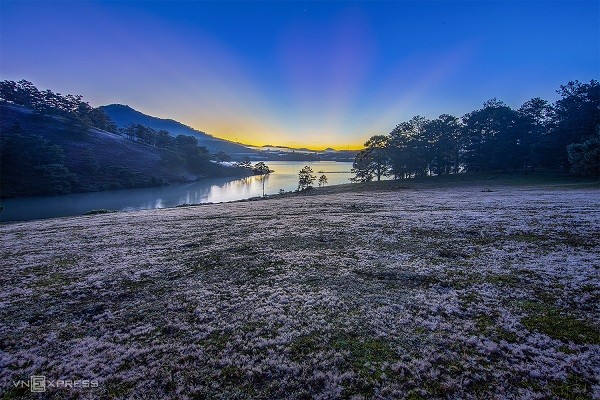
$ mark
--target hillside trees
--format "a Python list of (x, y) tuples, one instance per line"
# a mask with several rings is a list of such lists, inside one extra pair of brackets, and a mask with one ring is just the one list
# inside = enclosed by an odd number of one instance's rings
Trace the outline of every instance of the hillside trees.
[(240, 168), (247, 169), (249, 170), (252, 169), (252, 165), (249, 157), (246, 156), (242, 161), (236, 163), (236, 166)]
[[(166, 130), (157, 131), (142, 125), (131, 125), (118, 131), (112, 120), (100, 109), (93, 108), (76, 95), (63, 95), (48, 90), (40, 91), (30, 81), (0, 81), (0, 129), (0, 171), (1, 197), (41, 195), (154, 186), (160, 185), (164, 182), (187, 180), (201, 177), (231, 175), (248, 175), (247, 171), (226, 168), (210, 161), (210, 155), (205, 147), (199, 145), (198, 140), (191, 136), (172, 137)], [(123, 135), (137, 144), (126, 143), (111, 135), (91, 130), (92, 127)], [(122, 158), (121, 154), (136, 154), (140, 159)]]
[(196, 174), (205, 172), (213, 167), (210, 163), (211, 156), (205, 147), (199, 145), (198, 139), (192, 136), (180, 135), (173, 137), (167, 131), (163, 130), (157, 131), (149, 127), (139, 124), (132, 124), (119, 130), (119, 133), (127, 138), (144, 144), (161, 148), (166, 150), (162, 160), (164, 164), (173, 167), (181, 164), (185, 165), (187, 169)]
[(219, 151), (218, 153), (214, 155), (215, 160), (218, 162), (230, 162), (231, 160), (231, 156), (225, 152), (223, 151)]
[(33, 110), (36, 114), (41, 116), (45, 115), (62, 117), (72, 126), (72, 130), (82, 134), (92, 127), (112, 132), (116, 132), (117, 129), (114, 123), (102, 110), (91, 107), (88, 103), (83, 101), (81, 95), (76, 95), (55, 93), (50, 90), (41, 91), (37, 89), (33, 83), (25, 80), (21, 80), (17, 82), (5, 80), (0, 82), (0, 101), (25, 107)]
[(10, 197), (22, 195), (55, 194), (69, 193), (75, 181), (75, 177), (64, 164), (65, 160), (63, 149), (59, 146), (52, 144), (40, 136), (23, 132), (19, 125), (15, 124), (10, 128), (3, 130), (0, 140), (0, 170), (2, 174), (2, 197)]

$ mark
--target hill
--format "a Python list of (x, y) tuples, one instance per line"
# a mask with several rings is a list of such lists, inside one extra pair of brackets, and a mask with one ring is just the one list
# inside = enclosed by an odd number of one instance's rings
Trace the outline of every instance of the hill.
[(70, 120), (62, 117), (40, 114), (26, 107), (4, 103), (0, 107), (0, 128), (2, 132), (1, 163), (0, 177), (2, 198), (35, 195), (44, 195), (156, 186), (179, 182), (185, 182), (213, 176), (244, 176), (248, 173), (237, 168), (226, 167), (210, 162), (209, 155), (192, 143), (174, 143), (170, 148), (162, 148), (137, 142), (107, 131), (95, 128), (84, 128), (72, 124)]
[(168, 131), (171, 136), (184, 135), (192, 136), (198, 139), (199, 145), (206, 147), (212, 153), (225, 152), (235, 160), (241, 160), (247, 157), (254, 160), (304, 161), (328, 160), (333, 161), (353, 161), (358, 151), (337, 151), (333, 149), (327, 149), (323, 151), (316, 151), (303, 148), (293, 148), (282, 146), (264, 146), (260, 147), (236, 143), (215, 137), (202, 131), (197, 130), (172, 119), (164, 119), (148, 115), (134, 109), (127, 105), (115, 104), (98, 107), (113, 120), (119, 128), (124, 128), (132, 124), (140, 124), (158, 131), (163, 130)]
[(126, 105), (118, 104), (113, 104), (99, 107), (99, 109), (105, 112), (115, 123), (120, 129), (132, 124), (140, 124), (156, 130), (167, 130), (172, 136), (183, 135), (192, 136), (198, 139), (199, 145), (205, 147), (212, 153), (216, 153), (222, 151), (236, 158), (256, 153), (256, 152), (240, 144), (231, 142), (223, 139), (216, 138), (209, 134), (192, 128), (175, 120), (169, 119), (163, 119), (145, 114)]

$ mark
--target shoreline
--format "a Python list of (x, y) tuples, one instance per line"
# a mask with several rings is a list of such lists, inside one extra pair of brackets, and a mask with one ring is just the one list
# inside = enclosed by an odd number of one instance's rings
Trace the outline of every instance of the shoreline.
[[(493, 192), (493, 188), (506, 187), (557, 188), (600, 188), (600, 182), (594, 179), (574, 176), (558, 172), (541, 171), (534, 173), (511, 172), (481, 173), (464, 173), (451, 175), (422, 177), (396, 180), (373, 181), (364, 183), (350, 183), (320, 187), (315, 187), (301, 192), (293, 191), (281, 194), (275, 193), (264, 197), (258, 196), (235, 200), (219, 202), (205, 202), (201, 203), (179, 204), (171, 206), (145, 209), (144, 210), (160, 210), (183, 207), (194, 207), (218, 204), (232, 204), (242, 202), (251, 202), (300, 196), (309, 196), (351, 192), (371, 192), (405, 190), (466, 188), (480, 185), (482, 190), (489, 190)], [(86, 216), (88, 212), (103, 210), (99, 209), (91, 209), (79, 214), (74, 215), (22, 220), (2, 221), (0, 212), (0, 225), (31, 221)], [(134, 189), (117, 189), (113, 191), (86, 192), (52, 196), (44, 196), (24, 197), (19, 199), (26, 199), (64, 196), (91, 193), (108, 193), (125, 190), (136, 190)], [(122, 213), (142, 210), (118, 210), (104, 209), (103, 211)], [(201, 182), (207, 180), (220, 178), (204, 178), (188, 183)], [(153, 190), (178, 184), (148, 188)], [(257, 176), (253, 174), (232, 180), (255, 176)]]

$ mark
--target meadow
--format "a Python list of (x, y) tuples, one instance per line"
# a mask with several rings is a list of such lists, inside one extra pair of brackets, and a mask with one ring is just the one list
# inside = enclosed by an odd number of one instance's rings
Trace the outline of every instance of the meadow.
[(469, 182), (433, 180), (431, 186), (414, 181), (385, 182), (314, 189), (300, 195), (283, 195), (264, 200), (62, 218), (1, 225), (0, 243), (0, 392), (3, 399), (31, 396), (27, 388), (15, 388), (12, 381), (39, 374), (51, 379), (96, 379), (100, 385), (93, 388), (50, 388), (43, 398), (92, 398), (331, 399), (340, 398), (583, 399), (600, 397), (600, 251), (600, 189), (592, 184), (543, 179), (536, 181), (487, 177)]

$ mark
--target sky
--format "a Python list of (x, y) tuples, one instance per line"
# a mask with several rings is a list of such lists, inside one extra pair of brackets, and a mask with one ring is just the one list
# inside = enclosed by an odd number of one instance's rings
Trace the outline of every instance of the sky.
[(32, 81), (39, 89), (82, 95), (93, 106), (120, 102), (152, 116), (171, 118), (218, 137), (254, 145), (278, 145), (315, 148), (357, 149), (372, 135), (389, 133), (396, 125), (418, 114), (432, 119), (446, 112), (458, 116), (481, 107), (485, 101), (495, 97), (516, 108), (534, 96), (555, 102), (559, 86), (573, 80), (587, 82), (600, 76), (600, 2), (556, 1), (446, 1), (344, 2), (340, 1), (258, 2), (126, 2), (54, 1), (42, 2), (1, 0), (0, 5), (0, 79)]

